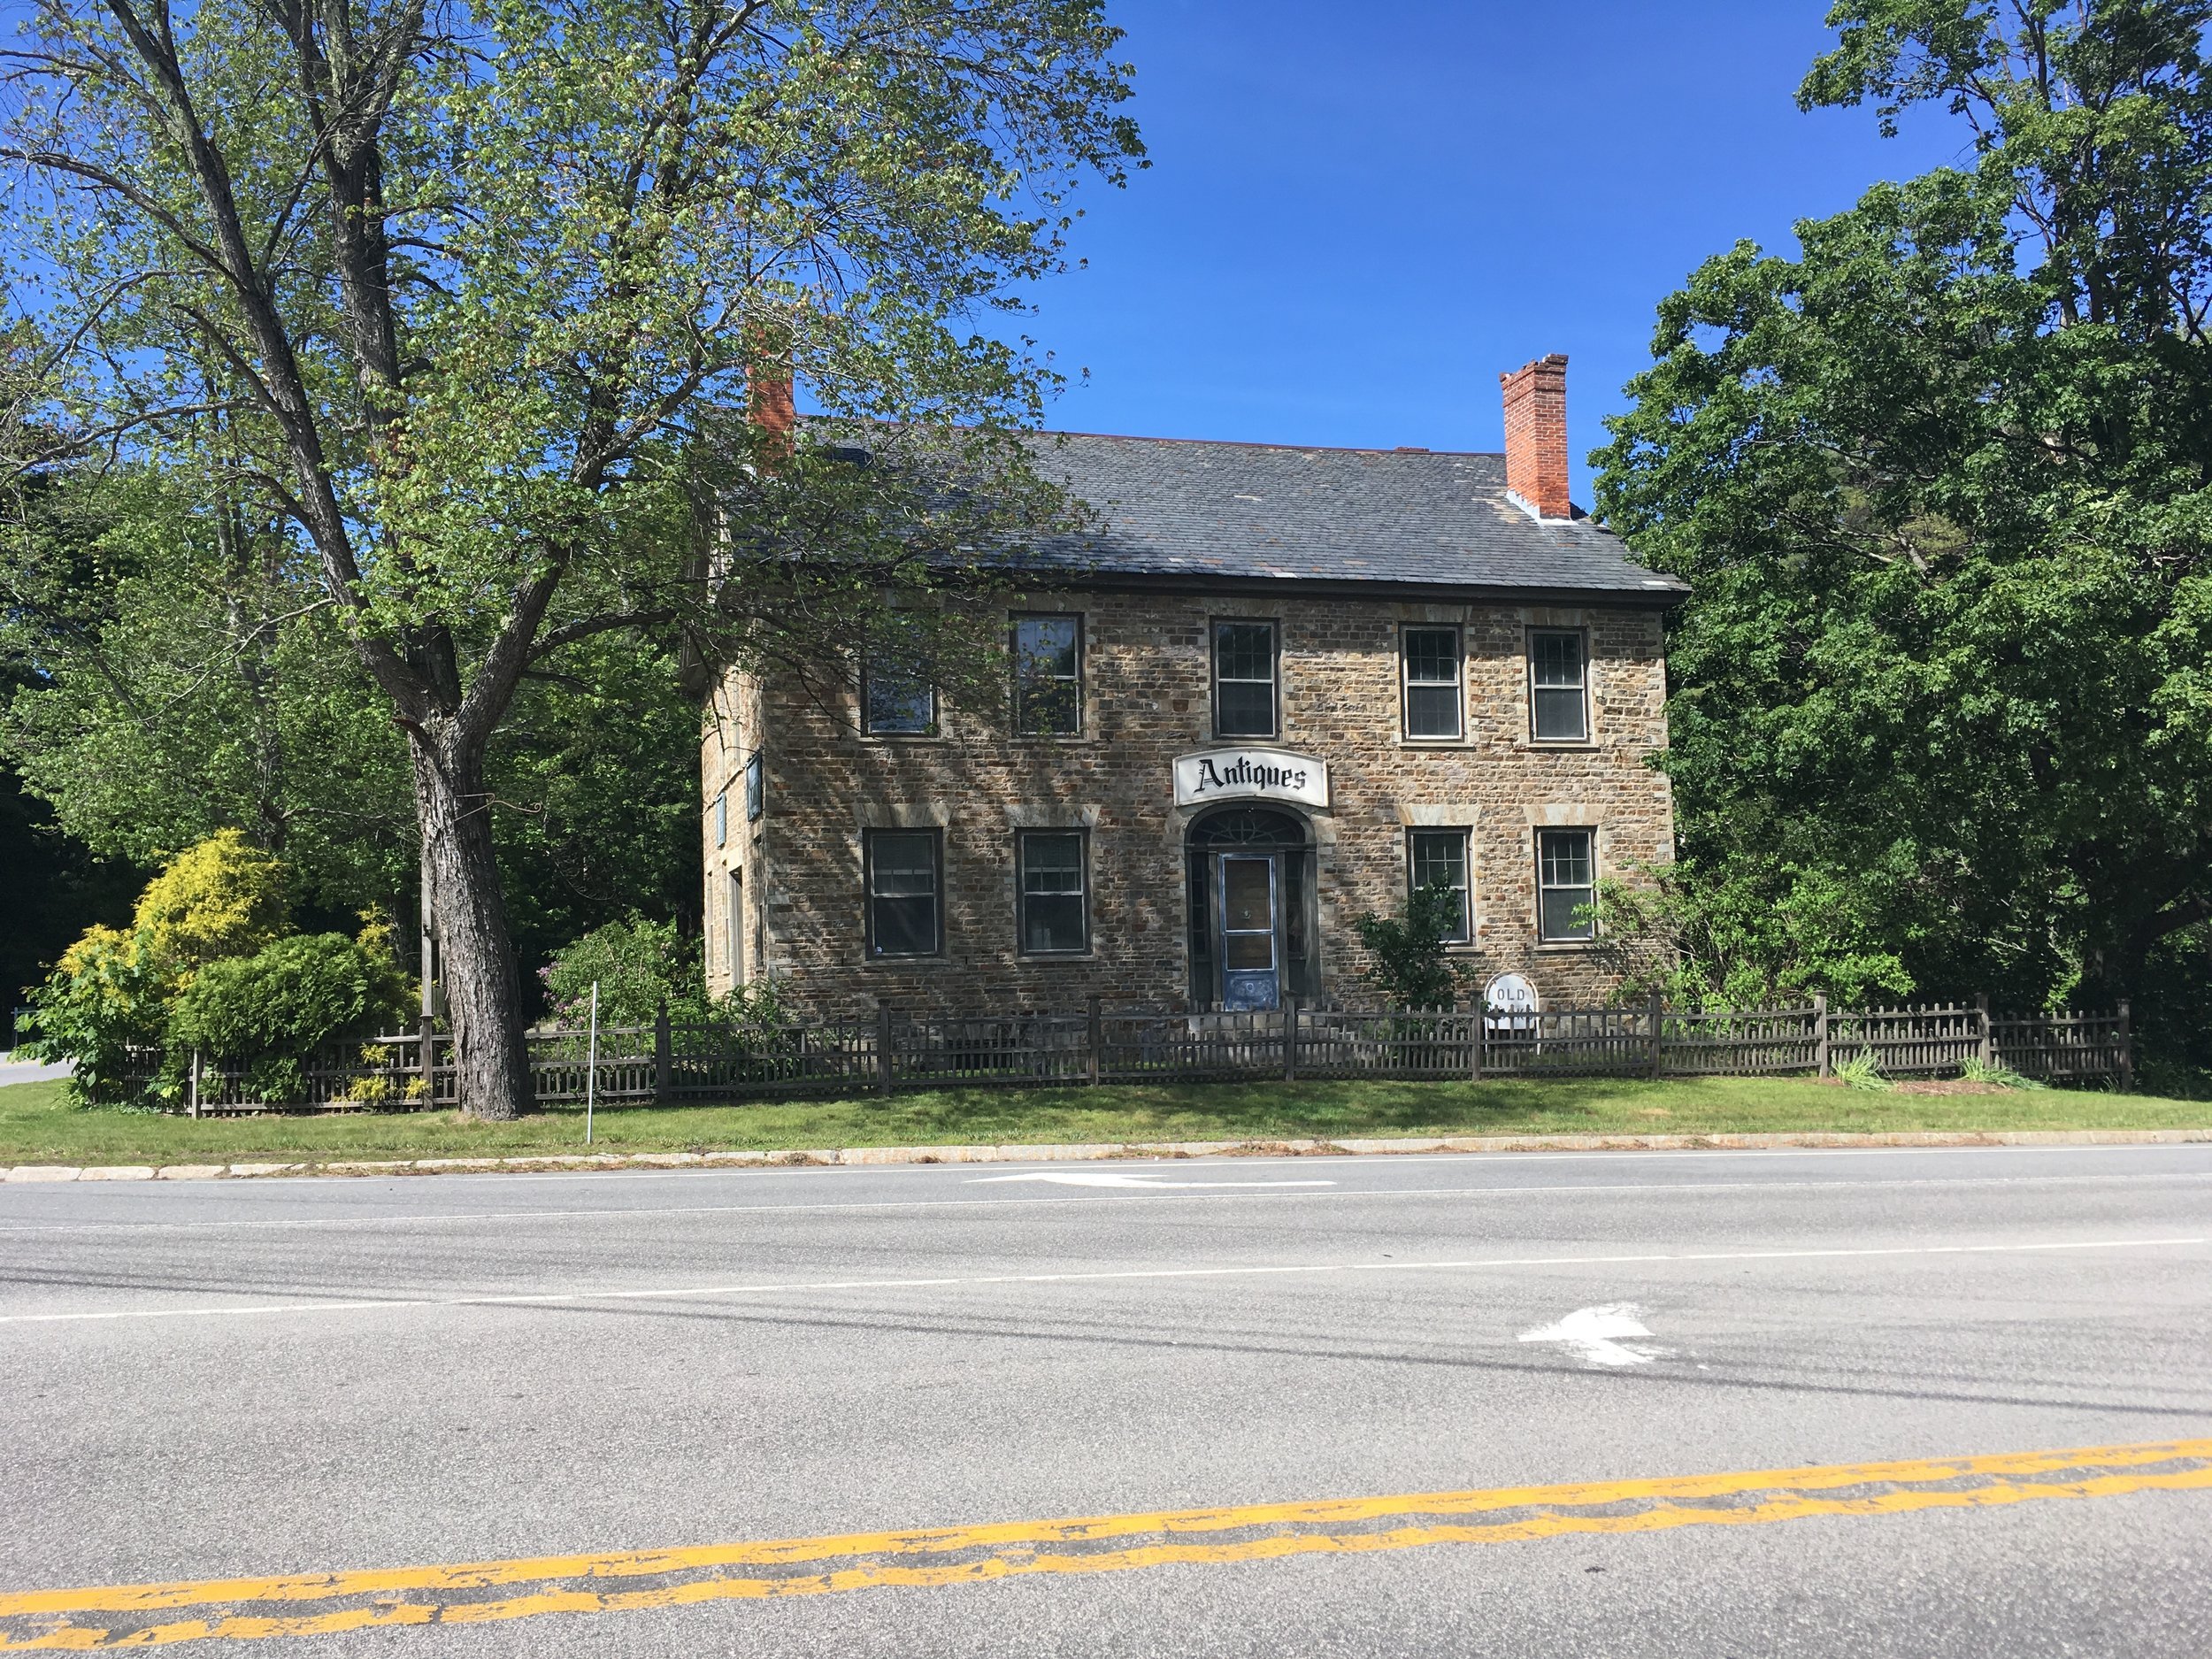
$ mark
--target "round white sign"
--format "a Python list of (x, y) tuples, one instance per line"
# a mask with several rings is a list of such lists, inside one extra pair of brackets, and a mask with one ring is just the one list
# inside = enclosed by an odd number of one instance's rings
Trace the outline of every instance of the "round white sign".
[(1509, 972), (1492, 979), (1486, 990), (1486, 1000), (1493, 1029), (1522, 1030), (1532, 1028), (1540, 1003), (1534, 987), (1522, 974)]

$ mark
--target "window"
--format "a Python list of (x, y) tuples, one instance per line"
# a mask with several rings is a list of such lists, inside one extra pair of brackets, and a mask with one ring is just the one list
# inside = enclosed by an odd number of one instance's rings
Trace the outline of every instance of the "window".
[(1530, 636), (1532, 737), (1538, 741), (1586, 741), (1588, 734), (1585, 637), (1580, 631), (1533, 631)]
[(1276, 733), (1276, 688), (1277, 667), (1275, 624), (1264, 621), (1217, 621), (1213, 626), (1213, 702), (1216, 736), (1273, 736)]
[(1403, 710), (1405, 736), (1417, 739), (1455, 739), (1462, 735), (1461, 657), (1459, 631), (1455, 627), (1407, 627), (1403, 632)]
[(764, 809), (764, 784), (763, 758), (757, 750), (746, 762), (743, 776), (745, 810), (748, 821), (757, 821), (763, 815)]
[(726, 966), (733, 985), (741, 985), (746, 979), (742, 947), (743, 889), (741, 871), (733, 870), (729, 872), (726, 886), (726, 907), (725, 921)]
[(1585, 941), (1595, 937), (1594, 921), (1577, 912), (1595, 903), (1594, 832), (1586, 829), (1541, 831), (1538, 837), (1539, 892), (1539, 938), (1547, 941)]
[(937, 718), (935, 689), (918, 671), (893, 658), (880, 656), (867, 662), (864, 672), (862, 696), (864, 730), (871, 734), (926, 734), (933, 732)]
[(941, 950), (939, 845), (934, 831), (872, 831), (866, 833), (864, 849), (869, 954), (877, 958), (929, 956)]
[(1027, 955), (1079, 953), (1087, 949), (1087, 902), (1084, 835), (1079, 832), (1025, 832), (1018, 836), (1020, 949)]
[(1467, 830), (1460, 829), (1417, 829), (1409, 833), (1409, 889), (1439, 886), (1451, 890), (1456, 901), (1455, 922), (1446, 936), (1450, 942), (1465, 943), (1471, 941), (1471, 917)]
[(714, 827), (714, 843), (718, 849), (726, 845), (728, 819), (727, 806), (727, 790), (718, 793), (715, 800), (713, 815)]
[(1080, 618), (1076, 616), (1033, 615), (1015, 617), (1013, 626), (1015, 721), (1018, 733), (1030, 735), (1076, 735), (1081, 729)]

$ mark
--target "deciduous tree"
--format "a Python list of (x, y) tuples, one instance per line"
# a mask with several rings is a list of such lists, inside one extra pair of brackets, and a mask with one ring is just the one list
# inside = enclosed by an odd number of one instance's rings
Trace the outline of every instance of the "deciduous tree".
[(1033, 416), (1051, 375), (1032, 354), (988, 337), (977, 317), (1060, 259), (1069, 188), (1086, 172), (1117, 180), (1140, 151), (1099, 0), (489, 0), (432, 10), (418, 0), (31, 0), (29, 38), (14, 52), (4, 151), (38, 190), (45, 332), (60, 344), (72, 440), (229, 472), (309, 548), (338, 626), (408, 743), (411, 790), (439, 918), (465, 1103), (483, 1117), (507, 1117), (528, 1102), (519, 987), (495, 871), (487, 759), (525, 676), (587, 640), (621, 629), (687, 624), (718, 653), (804, 656), (793, 630), (826, 619), (842, 647), (865, 631), (865, 600), (971, 541), (942, 510), (876, 518), (886, 555), (810, 604), (733, 583), (739, 572), (783, 569), (818, 527), (803, 486), (822, 474), (780, 434), (742, 457), (750, 474), (695, 471), (702, 415), (753, 398), (774, 408), (789, 365), (830, 412), (992, 429)]
[(1707, 977), (1807, 989), (1877, 987), (2028, 1002), (2140, 995), (2212, 913), (2212, 95), (2202, 46), (2212, 8), (2195, 0), (1847, 0), (1830, 13), (1840, 35), (1801, 88), (1806, 105), (1876, 104), (1886, 124), (1916, 105), (1961, 122), (1970, 161), (1869, 193), (1850, 212), (1799, 225), (1796, 258), (1742, 245), (1706, 263), (1661, 309), (1654, 356), (1601, 459), (1600, 507), (1644, 557), (1696, 585), (1671, 639), (1673, 755), (1685, 856), (1678, 887), (1731, 959)]

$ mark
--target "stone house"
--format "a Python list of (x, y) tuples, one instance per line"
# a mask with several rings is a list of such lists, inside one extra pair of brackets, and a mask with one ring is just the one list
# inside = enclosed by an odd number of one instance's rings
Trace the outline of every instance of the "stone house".
[(1013, 682), (997, 718), (941, 706), (927, 685), (863, 664), (841, 707), (732, 672), (709, 693), (703, 754), (709, 978), (717, 992), (764, 973), (802, 1012), (847, 1016), (882, 1004), (963, 1012), (1078, 1010), (1094, 995), (1115, 1007), (1270, 1010), (1286, 998), (1368, 1003), (1354, 918), (1395, 910), (1412, 885), (1443, 883), (1457, 901), (1455, 944), (1501, 1004), (1594, 1002), (1611, 987), (1586, 911), (1596, 882), (1668, 862), (1673, 828), (1668, 780), (1647, 763), (1665, 744), (1663, 615), (1687, 589), (1642, 567), (1569, 500), (1563, 357), (1551, 356), (1506, 377), (1505, 455), (1361, 450), (1067, 434), (1040, 451), (1102, 522), (1083, 558), (1025, 567), (1031, 589), (1006, 603)]

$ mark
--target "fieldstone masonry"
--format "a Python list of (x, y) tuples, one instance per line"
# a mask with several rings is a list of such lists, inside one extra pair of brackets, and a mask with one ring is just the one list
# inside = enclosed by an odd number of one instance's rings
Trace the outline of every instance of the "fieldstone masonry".
[[(936, 736), (864, 736), (856, 693), (831, 710), (792, 688), (730, 674), (708, 702), (703, 751), (710, 981), (717, 990), (766, 972), (802, 1013), (850, 1016), (881, 1003), (961, 1012), (1079, 1009), (1094, 994), (1113, 1005), (1182, 1008), (1191, 997), (1184, 836), (1194, 813), (1173, 805), (1173, 757), (1215, 746), (1210, 697), (1209, 622), (1221, 617), (1276, 619), (1280, 647), (1280, 747), (1326, 760), (1332, 804), (1302, 812), (1315, 840), (1321, 995), (1366, 1001), (1354, 918), (1394, 910), (1405, 898), (1409, 826), (1470, 829), (1475, 935), (1464, 952), (1486, 978), (1509, 970), (1526, 975), (1548, 1004), (1601, 1001), (1611, 987), (1601, 956), (1588, 945), (1539, 943), (1534, 841), (1538, 826), (1594, 827), (1601, 874), (1632, 879), (1673, 856), (1669, 782), (1648, 763), (1665, 743), (1663, 615), (1651, 605), (1470, 603), (1289, 591), (1285, 583), (1233, 594), (1067, 589), (1011, 602), (1008, 609), (1080, 613), (1085, 647), (1081, 736), (1014, 737), (1005, 718), (945, 708)], [(943, 836), (945, 951), (941, 960), (871, 962), (865, 955), (861, 833), (867, 827), (933, 827)], [(1079, 827), (1089, 833), (1092, 950), (1082, 957), (1026, 958), (1017, 949), (1014, 833), (1035, 827)], [(1424, 622), (1463, 628), (1466, 703), (1462, 740), (1414, 741), (1402, 735), (1399, 628)], [(1587, 630), (1591, 738), (1581, 744), (1531, 741), (1526, 634), (1533, 626)], [(757, 822), (744, 814), (743, 763), (757, 749), (763, 760), (764, 810)]]

